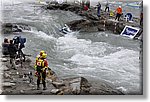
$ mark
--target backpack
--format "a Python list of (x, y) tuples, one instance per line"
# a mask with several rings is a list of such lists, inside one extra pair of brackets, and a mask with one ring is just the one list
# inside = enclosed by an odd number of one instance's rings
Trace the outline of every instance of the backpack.
[(21, 36), (16, 36), (12, 39), (14, 40), (14, 44), (19, 44), (20, 42), (20, 48), (24, 48), (26, 46), (24, 45), (26, 42), (26, 38), (21, 38)]
[(21, 41), (18, 41), (22, 44), (26, 43), (26, 38), (22, 38), (18, 39)]
[(16, 36), (13, 38), (14, 44), (19, 44), (19, 39), (22, 37), (20, 36)]
[(20, 38), (20, 42), (19, 40), (20, 44), (20, 47), (23, 48), (26, 46), (24, 45), (26, 42), (26, 38)]

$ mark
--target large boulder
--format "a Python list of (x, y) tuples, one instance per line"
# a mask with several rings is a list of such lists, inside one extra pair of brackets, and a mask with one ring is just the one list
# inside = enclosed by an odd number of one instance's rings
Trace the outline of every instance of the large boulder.
[(26, 30), (30, 31), (31, 30), (30, 26), (26, 25), (28, 24), (18, 23), (5, 23), (3, 24), (2, 25), (2, 33), (5, 34), (9, 34), (13, 32), (23, 32), (21, 31)]
[(115, 87), (111, 84), (104, 81), (94, 82), (92, 80), (91, 84), (92, 82), (92, 87), (90, 89), (90, 94), (93, 95), (123, 95), (125, 94), (121, 91), (117, 89), (115, 89)]
[[(58, 5), (60, 6), (59, 9), (61, 10), (65, 10), (72, 5), (65, 3), (62, 4)], [(68, 8), (68, 10), (69, 10), (69, 9)]]
[(12, 27), (14, 26), (10, 23), (5, 23), (7, 24), (2, 24), (2, 33), (7, 34), (11, 33), (12, 31)]
[(90, 89), (91, 85), (89, 84), (88, 80), (82, 77), (77, 77), (73, 78), (70, 78), (64, 79), (65, 85), (66, 85), (65, 88), (61, 89), (65, 92), (63, 93), (70, 94), (89, 94)]
[(70, 5), (64, 9), (68, 11), (69, 9), (69, 11), (77, 13), (81, 11), (81, 6), (79, 5)]

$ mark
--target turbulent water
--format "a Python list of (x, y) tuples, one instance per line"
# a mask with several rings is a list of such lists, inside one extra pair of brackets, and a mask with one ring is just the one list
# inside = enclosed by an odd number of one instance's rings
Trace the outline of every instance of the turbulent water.
[(118, 89), (122, 89), (126, 94), (137, 93), (135, 94), (141, 93), (142, 85), (142, 70), (140, 66), (139, 54), (140, 46), (140, 41), (128, 39), (119, 35), (115, 35), (107, 32), (87, 33), (79, 33), (78, 31), (62, 36), (59, 30), (66, 22), (83, 18), (75, 14), (68, 11), (58, 11), (60, 10), (54, 11), (46, 10), (42, 9), (39, 5), (32, 3), (18, 3), (13, 5), (7, 5), (3, 6), (3, 22), (12, 23), (20, 23), (27, 24), (32, 27), (31, 31), (25, 31), (22, 33), (17, 33), (13, 35), (0, 35), (0, 41), (2, 42), (4, 37), (13, 38), (14, 35), (21, 35), (27, 38), (26, 48), (23, 50), (27, 54), (31, 54), (35, 58), (37, 54), (38, 54), (40, 50), (45, 50), (48, 55), (49, 66), (54, 70), (59, 77), (78, 76), (83, 76), (87, 78), (92, 81), (98, 81), (102, 80), (110, 83), (114, 85)]

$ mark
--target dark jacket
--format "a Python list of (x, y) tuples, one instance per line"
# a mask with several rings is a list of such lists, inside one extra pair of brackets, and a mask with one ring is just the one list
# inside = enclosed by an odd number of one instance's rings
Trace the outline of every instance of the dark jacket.
[(8, 48), (9, 54), (10, 54), (10, 58), (15, 58), (17, 50), (17, 49), (14, 44), (10, 44)]
[(4, 55), (8, 55), (9, 53), (8, 49), (9, 45), (9, 43), (2, 43), (2, 54)]

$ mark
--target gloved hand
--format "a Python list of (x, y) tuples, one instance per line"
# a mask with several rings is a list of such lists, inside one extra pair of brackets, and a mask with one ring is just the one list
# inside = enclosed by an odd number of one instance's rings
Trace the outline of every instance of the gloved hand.
[(37, 70), (37, 65), (34, 65), (34, 69)]
[(38, 73), (39, 72), (35, 71), (34, 76), (37, 77), (38, 77)]
[(45, 67), (43, 68), (42, 69), (43, 72), (46, 71), (47, 67)]

